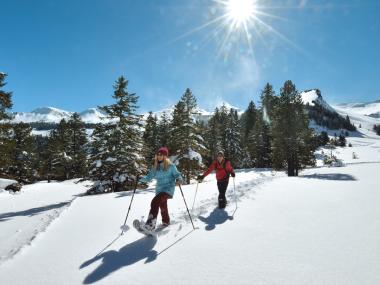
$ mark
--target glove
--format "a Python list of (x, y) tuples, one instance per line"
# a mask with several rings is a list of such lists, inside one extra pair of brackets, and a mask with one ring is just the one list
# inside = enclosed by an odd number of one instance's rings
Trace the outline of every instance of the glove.
[(203, 181), (204, 177), (203, 175), (198, 175), (197, 178), (198, 182), (201, 183)]
[(235, 176), (235, 173), (233, 172), (232, 171), (231, 175), (234, 179)]

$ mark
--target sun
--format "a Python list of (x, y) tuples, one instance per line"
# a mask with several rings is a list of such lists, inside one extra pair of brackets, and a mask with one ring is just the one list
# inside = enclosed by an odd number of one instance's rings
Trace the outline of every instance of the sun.
[(230, 20), (234, 27), (240, 27), (241, 25), (245, 25), (250, 21), (251, 21), (255, 13), (256, 8), (255, 5), (255, 1), (253, 0), (228, 0), (224, 2), (224, 3), (228, 20)]

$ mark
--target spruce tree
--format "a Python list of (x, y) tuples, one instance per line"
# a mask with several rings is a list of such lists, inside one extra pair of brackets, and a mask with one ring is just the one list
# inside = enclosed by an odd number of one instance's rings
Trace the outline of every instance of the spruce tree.
[(46, 164), (44, 168), (48, 177), (49, 181), (51, 178), (59, 180), (65, 180), (70, 178), (72, 157), (69, 156), (70, 132), (68, 124), (66, 120), (62, 119), (55, 130), (50, 133), (48, 142), (48, 146), (46, 150)]
[(157, 138), (159, 147), (160, 146), (167, 146), (169, 145), (170, 135), (170, 125), (171, 123), (167, 113), (165, 112), (163, 112), (159, 120), (158, 125)]
[(145, 161), (146, 165), (150, 166), (151, 165), (156, 152), (157, 151), (159, 147), (158, 136), (158, 130), (157, 117), (153, 116), (153, 112), (149, 112), (149, 114), (146, 120), (145, 127), (143, 135), (143, 139), (144, 145), (143, 150), (143, 154)]
[(262, 91), (260, 96), (261, 104), (262, 117), (264, 121), (268, 124), (270, 124), (273, 114), (275, 107), (278, 101), (278, 97), (276, 97), (275, 93), (271, 84), (267, 83)]
[(247, 142), (248, 136), (250, 132), (254, 127), (255, 122), (256, 120), (257, 112), (256, 107), (253, 101), (250, 101), (250, 102), (247, 109), (242, 115), (240, 120), (242, 131), (242, 135), (243, 135), (242, 140), (245, 144)]
[(186, 183), (190, 183), (191, 178), (197, 175), (202, 165), (202, 159), (201, 154), (204, 150), (204, 144), (203, 139), (200, 135), (200, 130), (198, 130), (194, 117), (196, 106), (196, 99), (188, 87), (180, 100), (175, 106), (173, 113), (171, 125), (171, 132), (170, 136), (171, 140), (170, 145), (170, 151), (175, 157), (175, 161), (185, 178)]
[(234, 167), (243, 167), (241, 162), (243, 157), (243, 151), (241, 139), (241, 135), (238, 115), (237, 111), (231, 108), (228, 117), (228, 122), (226, 127), (227, 147), (225, 151), (228, 153), (228, 158)]
[(219, 116), (220, 118), (219, 110), (220, 109), (216, 108), (213, 115), (209, 120), (207, 123), (207, 128), (206, 128), (204, 136), (205, 140), (205, 145), (207, 150), (206, 153), (206, 160), (209, 165), (213, 160), (218, 150), (221, 149), (220, 131), (221, 125), (220, 127)]
[(295, 85), (290, 80), (285, 82), (283, 87), (281, 89), (279, 100), (274, 109), (273, 118), (272, 134), (273, 138), (272, 146), (273, 154), (273, 164), (274, 168), (278, 169), (286, 167), (289, 176), (297, 176), (299, 169), (303, 168), (307, 165), (314, 165), (315, 161), (314, 154), (313, 134), (311, 129), (309, 129), (309, 120), (304, 108), (301, 96), (296, 89)]
[(70, 165), (71, 163), (69, 176), (72, 180), (72, 178), (84, 178), (87, 174), (87, 145), (88, 141), (84, 122), (81, 119), (78, 113), (74, 113), (68, 122), (69, 139), (67, 151), (67, 155), (71, 158)]
[(107, 118), (112, 121), (104, 126), (97, 125), (92, 137), (93, 139), (91, 162), (90, 176), (103, 185), (108, 185), (113, 190), (123, 190), (129, 182), (129, 184), (136, 179), (136, 175), (146, 170), (146, 168), (142, 154), (142, 135), (141, 131), (142, 125), (142, 116), (136, 113), (137, 108), (138, 96), (134, 93), (127, 92), (128, 81), (121, 75), (114, 85), (114, 91), (113, 98), (116, 102), (114, 104), (98, 107), (107, 114)]
[(263, 110), (259, 110), (257, 114), (256, 120), (254, 128), (250, 133), (248, 141), (248, 148), (250, 157), (252, 157), (254, 162), (254, 166), (259, 168), (270, 167), (271, 165), (271, 146), (269, 130), (269, 125), (265, 121), (263, 117)]
[(12, 147), (11, 134), (12, 136), (11, 129), (11, 124), (7, 120), (11, 119), (11, 114), (10, 116), (9, 111), (12, 107), (12, 93), (3, 90), (3, 87), (6, 85), (5, 80), (7, 74), (0, 72), (0, 174), (4, 176), (6, 175), (5, 173), (7, 166), (11, 163), (11, 158), (10, 154)]

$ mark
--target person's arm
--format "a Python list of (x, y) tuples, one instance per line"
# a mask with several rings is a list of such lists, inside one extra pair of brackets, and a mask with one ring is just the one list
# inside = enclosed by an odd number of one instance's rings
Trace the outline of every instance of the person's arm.
[(216, 165), (215, 160), (206, 171), (202, 174), (203, 178), (207, 176), (209, 174), (216, 168)]
[(182, 175), (181, 174), (178, 170), (174, 164), (172, 164), (171, 171), (172, 169), (172, 174), (174, 178), (177, 182), (182, 183), (183, 181)]
[(155, 176), (155, 171), (154, 169), (150, 169), (147, 175), (139, 179), (139, 182), (146, 183), (150, 182)]
[(232, 167), (230, 162), (228, 160), (226, 163), (226, 169), (227, 173), (230, 173), (232, 177), (235, 177), (235, 173), (233, 168)]

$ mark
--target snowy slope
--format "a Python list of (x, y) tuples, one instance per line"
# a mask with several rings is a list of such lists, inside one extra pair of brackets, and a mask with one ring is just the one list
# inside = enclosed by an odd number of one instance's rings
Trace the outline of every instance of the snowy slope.
[(345, 110), (349, 112), (361, 115), (364, 115), (375, 118), (380, 118), (380, 100), (375, 101), (367, 103), (349, 103), (337, 104), (337, 107), (342, 110)]
[[(23, 186), (21, 193), (12, 194), (7, 191), (7, 195), (0, 193), (0, 264), (13, 256), (17, 253), (24, 247), (32, 242), (39, 233), (44, 231), (53, 220), (58, 217), (63, 210), (68, 207), (75, 198), (87, 188), (82, 184), (76, 185), (73, 180), (60, 183), (53, 182), (49, 184), (42, 182), (31, 185)], [(0, 184), (5, 181), (1, 178)]]
[[(352, 122), (357, 126), (361, 125), (363, 129), (367, 130), (368, 131), (372, 131), (374, 125), (376, 124), (380, 124), (380, 118), (371, 117), (366, 114), (369, 112), (369, 109), (365, 109), (354, 107), (349, 107), (349, 105), (334, 105), (334, 109), (340, 114), (344, 116), (348, 115), (350, 118), (351, 122)], [(375, 111), (377, 109), (371, 109), (371, 111)], [(379, 109), (380, 111), (380, 107), (379, 105)], [(361, 131), (360, 128), (359, 131)]]
[[(377, 176), (380, 171), (380, 137), (363, 129), (363, 137), (349, 137), (347, 141), (353, 144), (352, 148), (338, 148), (332, 151), (345, 162), (345, 167), (316, 167), (303, 171), (300, 177), (287, 178), (283, 173), (257, 169), (238, 171), (236, 177), (236, 190), (239, 208), (235, 209), (233, 181), (229, 184), (228, 195), (229, 203), (225, 211), (215, 208), (217, 196), (215, 175), (208, 176), (203, 184), (199, 185), (193, 211), (194, 223), (199, 228), (193, 231), (178, 187), (174, 198), (168, 202), (172, 225), (156, 238), (146, 238), (131, 228), (121, 237), (120, 228), (124, 220), (131, 198), (131, 192), (78, 197), (70, 203), (65, 205), (66, 209), (56, 216), (54, 221), (26, 247), (12, 258), (0, 264), (0, 284), (215, 284), (380, 284), (380, 244), (378, 240), (380, 232), (380, 190)], [(0, 223), (1, 244), (18, 229), (26, 227), (25, 221), (34, 223), (43, 217), (44, 211), (37, 211), (32, 215), (20, 216), (37, 207), (32, 204), (27, 208), (28, 202), (37, 201), (46, 196), (37, 194), (40, 189), (58, 196), (50, 202), (52, 206), (72, 200), (72, 194), (58, 197), (61, 192), (82, 193), (84, 185), (61, 183), (51, 185), (50, 191), (41, 188), (47, 184), (39, 184), (32, 186), (35, 191), (25, 191), (18, 197), (25, 197), (22, 204), (5, 195), (6, 202), (1, 204), (0, 217), (7, 218)], [(146, 216), (150, 202), (154, 195), (152, 188), (139, 190), (134, 198), (127, 224), (131, 226), (133, 219)], [(191, 209), (197, 184), (182, 186), (188, 204)], [(2, 206), (9, 204), (14, 208), (3, 210)], [(352, 152), (356, 152), (358, 159), (352, 159)]]

